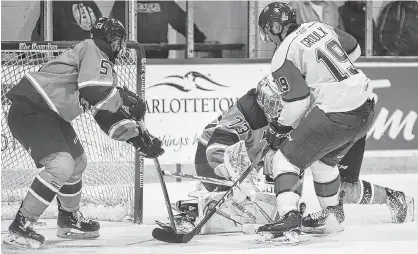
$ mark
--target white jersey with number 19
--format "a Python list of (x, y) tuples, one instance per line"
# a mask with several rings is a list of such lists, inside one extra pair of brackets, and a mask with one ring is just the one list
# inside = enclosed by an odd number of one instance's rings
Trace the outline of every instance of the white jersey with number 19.
[[(320, 22), (303, 23), (299, 28), (286, 37), (275, 53), (272, 60), (272, 74), (284, 93), (282, 98), (284, 107), (282, 114), (284, 120), (283, 124), (292, 125), (303, 116), (307, 109), (306, 102), (302, 108), (306, 110), (300, 110), (301, 101), (308, 101), (312, 93), (314, 101), (311, 107), (317, 106), (325, 112), (345, 112), (353, 110), (362, 105), (372, 95), (372, 91), (368, 88), (369, 80), (362, 71), (355, 68), (353, 63), (360, 55), (360, 49), (358, 43), (351, 35)], [(294, 115), (288, 118), (287, 115)]]

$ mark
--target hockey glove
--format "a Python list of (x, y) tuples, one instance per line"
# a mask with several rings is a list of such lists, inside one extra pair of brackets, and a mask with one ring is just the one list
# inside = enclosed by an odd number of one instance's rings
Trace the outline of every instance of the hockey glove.
[(288, 135), (288, 134), (293, 128), (289, 126), (282, 125), (276, 121), (272, 121), (269, 125), (270, 129), (266, 131), (264, 139), (268, 142), (271, 148), (275, 150), (278, 150), (280, 145), (285, 139)]
[[(162, 141), (157, 138), (153, 136), (147, 132), (148, 133), (141, 133), (137, 136), (126, 141), (130, 144), (132, 144), (139, 153), (146, 158), (152, 159), (156, 158), (160, 156), (165, 152), (163, 148), (162, 147)], [(146, 138), (145, 135), (149, 135)]]
[(123, 101), (123, 105), (128, 107), (129, 111), (129, 114), (137, 121), (141, 121), (143, 118), (146, 112), (146, 105), (144, 101), (144, 100), (134, 93), (130, 91), (129, 91), (127, 87), (123, 87), (123, 89), (118, 87), (118, 89)]

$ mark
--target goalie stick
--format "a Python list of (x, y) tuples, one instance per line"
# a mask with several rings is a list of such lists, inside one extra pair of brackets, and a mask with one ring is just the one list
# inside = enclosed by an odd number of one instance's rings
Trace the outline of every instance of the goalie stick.
[(163, 170), (162, 169), (162, 173), (164, 176), (168, 176), (176, 178), (182, 178), (196, 180), (203, 182), (221, 185), (226, 186), (231, 186), (233, 185), (233, 181), (215, 179), (215, 178), (204, 177), (195, 175), (187, 174), (180, 173)]
[(231, 189), (226, 192), (214, 206), (204, 217), (196, 226), (191, 232), (185, 234), (181, 234), (171, 231), (164, 230), (160, 228), (156, 228), (152, 231), (152, 235), (155, 239), (163, 242), (172, 243), (186, 243), (190, 241), (193, 237), (199, 233), (202, 228), (216, 212), (219, 208), (228, 198), (232, 196), (237, 187), (241, 184), (254, 168), (255, 168), (269, 149), (266, 149), (267, 145), (265, 145), (261, 153), (242, 174), (238, 179), (232, 186)]
[[(215, 178), (197, 176), (197, 175), (186, 174), (168, 171), (162, 170), (162, 172), (164, 176), (168, 176), (176, 178), (182, 178), (196, 180), (203, 182), (215, 184), (226, 186), (230, 186), (229, 187), (233, 185), (233, 181), (215, 179)], [(256, 201), (252, 201), (257, 207), (263, 216), (272, 224), (273, 220)], [(236, 223), (236, 221), (229, 217), (225, 217), (225, 215), (222, 215), (226, 218), (232, 220)], [(257, 193), (261, 191), (255, 188)], [(240, 224), (239, 221), (238, 224)]]

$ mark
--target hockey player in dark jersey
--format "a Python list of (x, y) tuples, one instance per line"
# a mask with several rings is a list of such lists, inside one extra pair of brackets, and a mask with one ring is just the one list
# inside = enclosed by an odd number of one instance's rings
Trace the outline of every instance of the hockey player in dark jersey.
[(58, 237), (69, 238), (95, 238), (99, 236), (100, 224), (96, 221), (84, 218), (79, 211), (83, 172), (87, 164), (87, 159), (79, 140), (71, 124), (72, 120), (89, 109), (100, 126), (111, 138), (130, 143), (146, 157), (153, 158), (162, 154), (161, 141), (151, 136), (146, 138), (136, 123), (142, 120), (145, 114), (145, 102), (137, 95), (124, 88), (117, 87), (117, 76), (113, 68), (117, 57), (124, 51), (126, 43), (126, 30), (117, 19), (100, 18), (91, 30), (92, 38), (82, 41), (47, 63), (37, 72), (28, 72), (22, 80), (5, 95), (12, 101), (8, 117), (8, 124), (12, 134), (30, 154), (38, 167), (43, 169), (35, 178), (13, 221), (9, 227), (9, 235), (3, 242), (16, 247), (25, 248), (39, 248), (44, 242), (45, 238), (33, 230), (33, 225), (57, 195), (58, 205)]
[[(281, 101), (283, 106), (280, 116), (272, 130), (282, 135), (270, 145), (278, 151), (273, 154), (271, 174), (275, 180), (275, 189), (280, 220), (259, 228), (259, 231), (273, 238), (285, 235), (287, 239), (296, 242), (301, 226), (315, 228), (322, 226), (332, 213), (340, 223), (345, 220), (341, 196), (345, 193), (347, 199), (351, 202), (383, 204), (387, 203), (391, 210), (394, 222), (404, 222), (410, 211), (409, 218), (413, 217), (413, 199), (406, 197), (404, 193), (392, 190), (358, 179), (359, 168), (339, 170), (337, 165), (350, 149), (364, 149), (365, 137), (373, 119), (375, 99), (368, 79), (360, 70), (355, 68), (353, 62), (361, 55), (358, 43), (351, 35), (320, 22), (297, 24), (295, 10), (286, 3), (275, 2), (267, 5), (260, 14), (259, 21), (260, 34), (263, 41), (275, 43), (277, 47), (271, 63), (271, 72), (282, 93)], [(300, 177), (308, 166), (312, 171), (315, 189), (322, 211), (302, 218), (298, 205), (301, 193), (296, 186), (300, 185)], [(357, 158), (362, 160), (362, 154)], [(343, 178), (346, 182), (341, 185)]]

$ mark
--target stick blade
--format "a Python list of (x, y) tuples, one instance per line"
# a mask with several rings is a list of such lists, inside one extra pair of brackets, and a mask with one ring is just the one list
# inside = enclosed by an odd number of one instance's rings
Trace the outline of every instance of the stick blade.
[(173, 231), (168, 231), (160, 228), (156, 228), (152, 231), (152, 235), (154, 239), (164, 242), (171, 243), (183, 243), (183, 234), (178, 234)]

